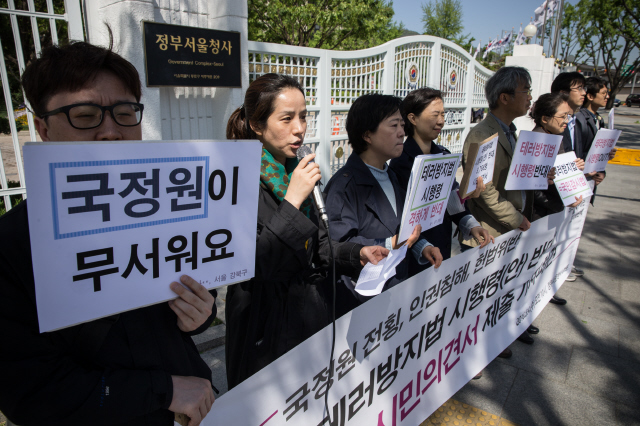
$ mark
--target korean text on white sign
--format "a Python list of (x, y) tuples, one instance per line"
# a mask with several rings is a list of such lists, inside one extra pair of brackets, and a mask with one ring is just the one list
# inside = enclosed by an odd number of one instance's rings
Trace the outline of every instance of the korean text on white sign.
[(609, 154), (616, 144), (621, 132), (620, 130), (600, 129), (596, 134), (585, 160), (585, 164), (584, 173), (597, 172), (604, 171), (609, 160)]
[(438, 154), (417, 156), (414, 161), (412, 172), (408, 187), (398, 241), (405, 242), (419, 223), (422, 227), (422, 232), (442, 223), (460, 159), (462, 154), (452, 154), (444, 155)]
[(255, 238), (261, 147), (258, 142), (228, 142), (183, 141), (177, 142), (67, 143), (28, 143), (24, 149), (27, 188), (29, 192), (28, 211), (39, 323), (41, 333), (175, 298), (168, 285), (185, 273), (209, 289), (254, 277)]
[(477, 187), (477, 181), (479, 177), (482, 177), (484, 185), (492, 181), (495, 163), (495, 157), (498, 140), (498, 136), (496, 133), (496, 136), (487, 142), (480, 145), (477, 152), (471, 173), (468, 180), (468, 185), (466, 189), (466, 194), (461, 194), (464, 198), (474, 192)]
[(555, 164), (556, 172), (554, 183), (565, 206), (571, 205), (576, 201), (576, 197), (581, 197), (585, 198), (594, 194), (589, 186), (583, 173), (577, 166), (575, 162), (576, 158), (575, 153), (572, 151), (567, 153), (559, 154), (556, 158)]
[(553, 167), (556, 155), (562, 142), (562, 136), (528, 131), (521, 131), (513, 155), (509, 172), (505, 185), (505, 190), (527, 190), (548, 189), (547, 176), (548, 173)]

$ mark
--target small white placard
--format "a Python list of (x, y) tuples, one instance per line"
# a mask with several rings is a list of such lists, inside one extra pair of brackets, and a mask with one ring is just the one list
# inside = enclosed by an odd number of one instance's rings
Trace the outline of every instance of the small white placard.
[(466, 190), (466, 194), (460, 194), (464, 196), (476, 191), (478, 177), (482, 177), (485, 185), (492, 181), (495, 163), (495, 155), (499, 137), (497, 135), (493, 138), (480, 146), (468, 181), (468, 186)]
[(133, 142), (28, 143), (24, 148), (26, 179), (29, 194), (28, 211), (39, 325), (42, 333), (172, 299), (177, 296), (168, 286), (186, 273), (209, 289), (254, 277), (257, 211), (261, 147), (257, 141), (232, 142), (197, 141)]
[(557, 153), (562, 142), (562, 136), (536, 132), (526, 131), (522, 131), (519, 136), (511, 163), (505, 186), (505, 190), (527, 190), (548, 189), (547, 175), (553, 166)]
[(462, 154), (436, 154), (417, 156), (414, 161), (411, 175), (408, 186), (402, 218), (398, 241), (403, 242), (408, 239), (416, 226), (420, 223), (423, 232), (442, 223), (460, 159)]
[(585, 163), (584, 174), (596, 171), (604, 171), (609, 160), (609, 153), (614, 148), (621, 133), (621, 130), (599, 129), (595, 136), (590, 149), (585, 159)]
[(572, 151), (567, 153), (559, 154), (556, 158), (554, 166), (556, 169), (556, 177), (554, 182), (565, 206), (572, 204), (576, 201), (576, 197), (582, 196), (585, 199), (593, 194), (582, 171), (577, 166), (575, 162), (576, 158), (575, 152)]

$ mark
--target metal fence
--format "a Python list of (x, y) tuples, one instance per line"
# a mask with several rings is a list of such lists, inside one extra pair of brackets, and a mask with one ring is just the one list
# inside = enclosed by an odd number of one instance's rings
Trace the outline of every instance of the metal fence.
[(445, 126), (437, 141), (453, 152), (461, 152), (464, 139), (472, 126), (472, 108), (487, 108), (484, 92), (485, 83), (493, 73), (481, 65), (467, 52), (452, 42), (432, 36), (412, 36), (394, 40), (380, 46), (360, 51), (333, 51), (250, 41), (248, 43), (249, 79), (253, 81), (261, 75), (271, 72), (288, 74), (298, 78), (306, 93), (308, 112), (306, 142), (316, 151), (325, 181), (344, 164), (350, 152), (345, 127), (345, 120), (350, 106), (355, 99), (366, 93), (392, 94), (402, 98), (416, 88), (427, 86), (443, 90), (446, 115)]
[[(11, 144), (3, 143), (0, 150), (0, 196), (7, 211), (11, 208), (10, 195), (20, 195), (26, 198), (26, 193), (21, 146), (24, 140), (33, 141), (37, 140), (33, 117), (28, 104), (26, 109), (18, 105), (14, 105), (11, 94), (9, 77), (3, 45), (7, 46), (17, 64), (19, 75), (23, 73), (26, 61), (32, 53), (40, 54), (41, 48), (41, 42), (45, 40), (54, 44), (58, 44), (60, 33), (60, 21), (67, 22), (68, 40), (84, 40), (81, 6), (79, 0), (65, 0), (63, 5), (64, 13), (55, 13), (54, 0), (46, 0), (46, 10), (37, 10), (33, 0), (26, 0), (27, 10), (16, 8), (15, 0), (8, 0), (6, 8), (0, 7), (0, 17), (3, 26), (7, 18), (11, 25), (13, 40), (0, 39), (0, 78), (2, 86), (6, 112), (11, 132)], [(28, 129), (28, 136), (20, 137), (17, 129), (15, 110), (20, 115), (26, 113), (26, 122)], [(9, 180), (18, 182), (18, 187), (9, 188)], [(25, 46), (32, 46), (33, 51), (27, 51)], [(23, 39), (24, 34), (33, 40), (27, 40)], [(12, 171), (7, 175), (8, 167)], [(56, 0), (56, 4), (62, 3)]]

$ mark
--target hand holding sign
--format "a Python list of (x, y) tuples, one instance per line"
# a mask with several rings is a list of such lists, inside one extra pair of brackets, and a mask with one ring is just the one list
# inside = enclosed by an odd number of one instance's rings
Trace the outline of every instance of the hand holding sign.
[(211, 316), (215, 299), (207, 289), (188, 275), (184, 275), (179, 278), (183, 286), (176, 282), (171, 283), (170, 287), (179, 297), (176, 299), (168, 302), (170, 307), (178, 317), (177, 323), (180, 330), (184, 332), (190, 332), (195, 330), (203, 324)]

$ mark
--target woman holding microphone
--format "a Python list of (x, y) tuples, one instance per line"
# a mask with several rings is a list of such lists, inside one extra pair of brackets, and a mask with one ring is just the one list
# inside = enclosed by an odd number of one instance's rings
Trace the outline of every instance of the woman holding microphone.
[[(234, 111), (227, 125), (227, 139), (258, 139), (263, 145), (259, 193), (255, 277), (249, 281), (229, 286), (226, 301), (226, 363), (229, 388), (234, 387), (330, 323), (331, 319), (331, 306), (334, 296), (330, 276), (331, 257), (328, 235), (309, 196), (321, 176), (319, 166), (312, 161), (316, 154), (311, 154), (298, 161), (295, 154), (303, 143), (306, 131), (306, 104), (303, 90), (296, 79), (285, 75), (267, 74), (255, 80), (248, 88), (243, 106)], [(376, 263), (389, 252), (383, 247), (373, 246), (368, 247), (351, 242), (333, 242), (336, 274), (356, 275), (367, 262)]]

